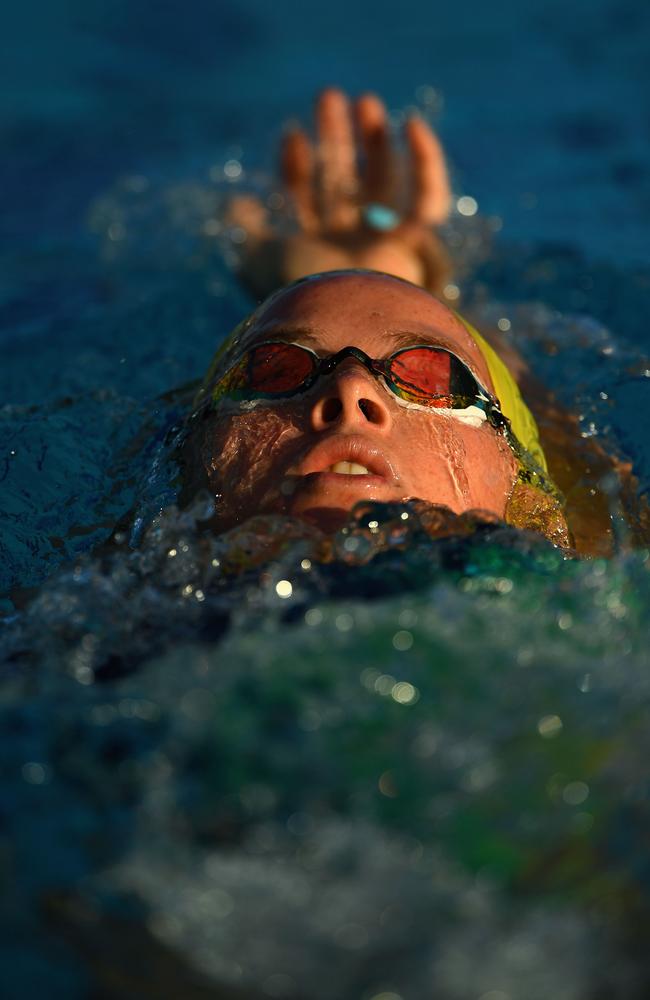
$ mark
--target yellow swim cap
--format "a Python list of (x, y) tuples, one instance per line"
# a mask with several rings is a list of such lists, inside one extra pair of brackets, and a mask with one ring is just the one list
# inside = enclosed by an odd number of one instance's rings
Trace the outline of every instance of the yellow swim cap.
[(519, 443), (532, 457), (544, 472), (548, 472), (545, 456), (539, 440), (539, 432), (535, 419), (524, 401), (514, 378), (504, 363), (494, 350), (474, 327), (456, 312), (456, 315), (471, 335), (484, 358), (490, 373), (496, 396), (500, 403), (502, 414), (509, 419), (513, 433)]

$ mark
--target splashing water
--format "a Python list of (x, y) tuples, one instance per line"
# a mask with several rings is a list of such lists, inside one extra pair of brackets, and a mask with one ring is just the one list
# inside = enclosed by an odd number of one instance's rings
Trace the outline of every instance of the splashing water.
[[(280, 518), (261, 518), (218, 538), (205, 528), (214, 506), (207, 496), (183, 514), (171, 509), (153, 521), (138, 548), (85, 558), (44, 585), (26, 611), (6, 626), (3, 731), (8, 734), (7, 822), (16, 850), (9, 867), (22, 918), (4, 931), (9, 948), (32, 950), (43, 911), (52, 935), (63, 935), (100, 980), (103, 961), (153, 996), (156, 977), (170, 976), (176, 996), (200, 980), (216, 996), (236, 985), (248, 996), (371, 997), (393, 992), (400, 997), (481, 995), (592, 997), (607, 983), (608, 996), (643, 996), (648, 983), (636, 953), (638, 921), (646, 912), (648, 646), (646, 616), (650, 585), (646, 552), (586, 563), (569, 559), (537, 536), (442, 515), (433, 539), (413, 505), (361, 505), (323, 562), (323, 536), (305, 527), (288, 536)], [(74, 977), (60, 961), (61, 995), (71, 996)], [(132, 966), (128, 943), (134, 934), (147, 964)]]

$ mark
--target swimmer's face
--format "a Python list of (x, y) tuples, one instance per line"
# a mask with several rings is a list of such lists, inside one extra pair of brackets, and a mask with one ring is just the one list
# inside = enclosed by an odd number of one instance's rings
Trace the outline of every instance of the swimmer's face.
[[(505, 439), (490, 423), (467, 424), (452, 410), (410, 409), (360, 363), (350, 357), (304, 392), (287, 399), (259, 401), (251, 410), (225, 399), (199, 426), (191, 445), (192, 461), (200, 464), (212, 492), (220, 497), (220, 526), (225, 529), (257, 513), (286, 513), (329, 527), (338, 526), (355, 503), (364, 500), (393, 501), (415, 498), (446, 506), (457, 513), (479, 508), (503, 517), (516, 474), (516, 461)], [(465, 362), (482, 385), (493, 391), (486, 363), (468, 332), (449, 309), (421, 289), (383, 275), (351, 272), (320, 277), (285, 290), (260, 309), (239, 344), (238, 355), (253, 344), (276, 339), (303, 344), (325, 357), (353, 345), (375, 359), (385, 358), (407, 344), (431, 344), (446, 348)]]

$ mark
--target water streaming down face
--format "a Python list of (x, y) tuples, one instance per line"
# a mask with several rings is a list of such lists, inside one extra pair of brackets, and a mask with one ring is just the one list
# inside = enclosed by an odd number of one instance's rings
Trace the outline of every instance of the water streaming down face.
[(431, 426), (429, 430), (431, 441), (426, 445), (424, 450), (433, 453), (440, 453), (443, 459), (441, 465), (446, 469), (453, 491), (455, 503), (453, 505), (453, 510), (465, 510), (471, 505), (471, 491), (467, 471), (468, 455), (463, 439), (454, 433), (453, 416), (449, 415), (442, 418), (441, 422)]

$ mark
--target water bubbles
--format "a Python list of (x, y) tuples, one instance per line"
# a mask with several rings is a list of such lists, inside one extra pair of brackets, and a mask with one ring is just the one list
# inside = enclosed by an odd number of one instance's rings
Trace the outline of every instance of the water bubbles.
[(516, 661), (520, 666), (525, 667), (529, 666), (532, 662), (534, 657), (534, 651), (528, 646), (521, 646), (516, 652), (515, 657)]
[(537, 726), (537, 730), (542, 737), (546, 739), (551, 739), (559, 736), (563, 728), (563, 724), (561, 718), (557, 715), (545, 715), (539, 719)]
[(346, 612), (342, 612), (335, 617), (334, 622), (336, 629), (340, 632), (348, 632), (353, 629), (355, 624), (353, 616)]
[(456, 204), (456, 208), (461, 215), (468, 217), (474, 216), (478, 211), (478, 202), (471, 196), (464, 195), (458, 198)]
[(376, 692), (385, 697), (391, 695), (396, 683), (395, 678), (389, 674), (380, 674), (376, 679), (374, 683), (374, 688)]
[(414, 627), (418, 621), (418, 613), (412, 608), (406, 608), (399, 612), (398, 619), (399, 625), (406, 629)]
[(565, 803), (572, 806), (579, 805), (585, 802), (589, 795), (589, 787), (584, 781), (572, 781), (565, 786), (562, 793), (562, 797)]
[(391, 695), (394, 701), (402, 705), (413, 705), (419, 698), (419, 692), (415, 686), (408, 682), (400, 681), (395, 684), (391, 690)]
[(76, 681), (83, 686), (87, 686), (93, 684), (95, 677), (93, 669), (84, 662), (73, 662), (70, 672)]
[(497, 780), (499, 776), (499, 771), (494, 761), (487, 759), (468, 769), (461, 782), (461, 786), (464, 790), (474, 794), (482, 792), (491, 787)]
[(240, 179), (243, 173), (243, 168), (241, 162), (236, 159), (228, 159), (223, 166), (223, 175), (230, 181), (234, 181)]
[(396, 783), (394, 770), (386, 770), (380, 777), (378, 783), (378, 789), (382, 795), (388, 798), (397, 798), (399, 793)]
[(222, 223), (216, 218), (208, 219), (204, 222), (202, 229), (203, 234), (208, 237), (217, 237), (222, 233), (223, 229)]
[(395, 650), (401, 652), (409, 650), (413, 645), (414, 640), (411, 632), (407, 630), (401, 630), (396, 632), (392, 639), (392, 644)]
[(364, 668), (360, 675), (360, 681), (363, 687), (370, 691), (375, 691), (375, 684), (379, 676), (379, 672), (374, 668)]
[(275, 588), (276, 594), (282, 599), (287, 599), (291, 597), (293, 593), (293, 584), (288, 580), (281, 580), (276, 583)]
[(36, 785), (44, 785), (49, 779), (50, 773), (48, 767), (36, 761), (31, 761), (24, 764), (21, 769), (21, 773), (24, 780), (27, 784)]

